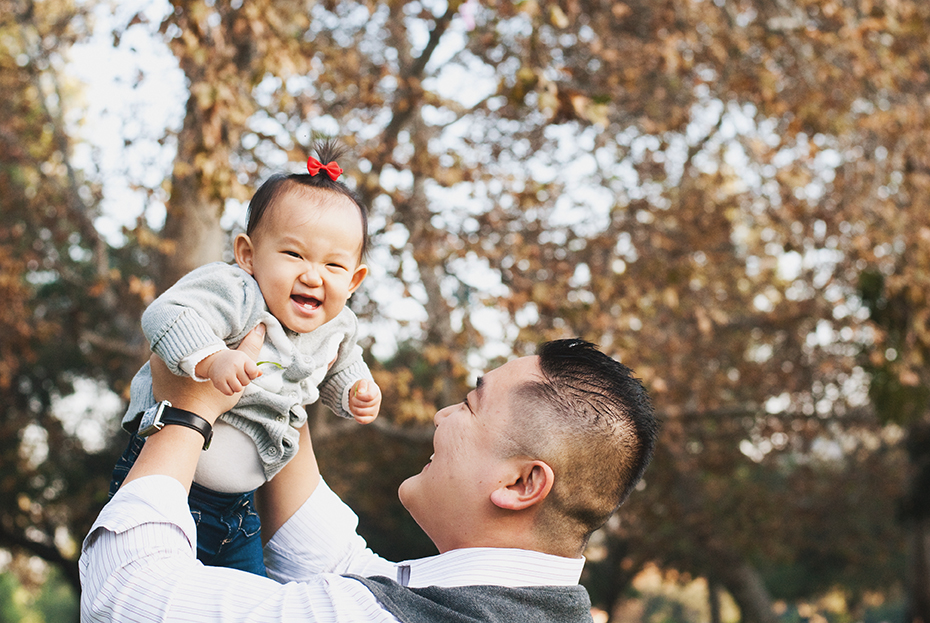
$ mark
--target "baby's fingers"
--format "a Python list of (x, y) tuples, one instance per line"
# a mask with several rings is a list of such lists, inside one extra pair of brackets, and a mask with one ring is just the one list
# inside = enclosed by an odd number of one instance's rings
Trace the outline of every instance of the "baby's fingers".
[(376, 413), (369, 415), (355, 415), (354, 418), (359, 424), (368, 424), (375, 420), (378, 414)]
[(250, 384), (253, 377), (249, 375), (250, 373), (247, 365), (237, 371), (236, 375), (229, 379), (229, 386), (233, 393), (241, 392), (246, 386)]
[(214, 387), (224, 395), (229, 396), (233, 395), (236, 391), (232, 389), (231, 390), (229, 382), (225, 380), (218, 380), (213, 383)]
[(238, 391), (233, 387), (238, 383), (226, 383), (219, 387), (220, 392), (226, 396), (230, 396), (234, 395)]
[(356, 382), (350, 394), (350, 398), (361, 403), (369, 403), (373, 398), (370, 386), (368, 381), (363, 379)]
[(257, 365), (254, 361), (250, 360), (245, 363), (244, 372), (246, 376), (245, 382), (246, 386), (250, 381), (255, 379), (262, 375), (262, 373)]

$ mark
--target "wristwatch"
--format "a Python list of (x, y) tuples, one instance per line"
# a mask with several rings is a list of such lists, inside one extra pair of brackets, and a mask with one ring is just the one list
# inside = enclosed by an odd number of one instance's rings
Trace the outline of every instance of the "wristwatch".
[(181, 425), (195, 430), (202, 434), (204, 438), (203, 450), (207, 450), (212, 440), (212, 425), (205, 419), (191, 412), (173, 407), (169, 401), (165, 400), (150, 407), (142, 413), (137, 435), (144, 438), (160, 430), (167, 425)]

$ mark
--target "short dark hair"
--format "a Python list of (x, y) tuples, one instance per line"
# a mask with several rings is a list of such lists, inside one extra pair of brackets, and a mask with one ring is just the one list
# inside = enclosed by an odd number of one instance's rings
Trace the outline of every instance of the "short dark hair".
[(659, 426), (647, 391), (631, 369), (598, 350), (595, 345), (580, 339), (566, 339), (545, 343), (538, 349), (539, 365), (544, 381), (528, 381), (517, 393), (511, 406), (513, 417), (511, 432), (528, 453), (550, 465), (555, 475), (555, 482), (547, 500), (547, 520), (557, 530), (580, 536), (585, 543), (593, 531), (602, 526), (630, 494), (642, 477), (655, 449)]
[[(368, 222), (368, 211), (355, 193), (339, 180), (332, 180), (326, 172), (321, 170), (315, 176), (308, 173), (282, 174), (274, 174), (261, 185), (250, 201), (247, 214), (246, 234), (252, 237), (266, 212), (277, 200), (281, 195), (297, 186), (336, 193), (346, 196), (358, 207), (362, 224), (362, 244), (359, 258), (360, 262), (366, 255), (369, 245)], [(314, 145), (314, 149), (320, 162), (325, 165), (334, 162), (345, 154), (345, 149), (332, 139)]]

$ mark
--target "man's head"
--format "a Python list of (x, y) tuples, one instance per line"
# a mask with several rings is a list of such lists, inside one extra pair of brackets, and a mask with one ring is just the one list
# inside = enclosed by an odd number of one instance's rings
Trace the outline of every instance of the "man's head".
[[(314, 176), (306, 175), (275, 176), (261, 187), (250, 204), (247, 233), (236, 236), (234, 251), (237, 264), (256, 279), (269, 310), (284, 326), (298, 333), (308, 333), (336, 317), (343, 309), (349, 296), (358, 288), (367, 274), (368, 268), (362, 263), (368, 241), (366, 212), (344, 185), (321, 173)], [(332, 158), (332, 154), (320, 149), (321, 158)]]
[(555, 482), (540, 516), (544, 528), (549, 532), (575, 535), (586, 542), (591, 533), (602, 525), (628, 497), (639, 481), (652, 457), (658, 432), (658, 424), (646, 390), (628, 367), (598, 351), (594, 345), (580, 340), (561, 340), (544, 344), (539, 352), (539, 364), (544, 380), (527, 382), (511, 400), (514, 453), (524, 453), (545, 460), (553, 469)]
[(421, 473), (403, 482), (399, 494), (405, 506), (441, 551), (463, 547), (518, 547), (577, 557), (592, 532), (604, 523), (635, 487), (652, 455), (658, 429), (647, 394), (630, 370), (579, 339), (545, 343), (537, 356), (516, 359), (484, 375), (462, 403), (442, 409), (435, 415), (434, 456)]

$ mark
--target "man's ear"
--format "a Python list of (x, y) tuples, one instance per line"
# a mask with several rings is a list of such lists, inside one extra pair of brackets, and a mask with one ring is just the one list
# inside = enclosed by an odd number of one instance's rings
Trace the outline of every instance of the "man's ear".
[(502, 486), (492, 492), (490, 499), (499, 508), (507, 510), (523, 510), (541, 502), (547, 497), (554, 483), (554, 474), (552, 468), (543, 461), (536, 460), (523, 462), (509, 480), (504, 482)]
[(353, 293), (361, 285), (368, 273), (368, 267), (364, 264), (359, 264), (352, 276), (349, 288), (349, 294)]
[(253, 244), (248, 235), (241, 233), (236, 236), (233, 246), (234, 257), (237, 264), (244, 270), (251, 275), (253, 274), (253, 267), (254, 249)]

